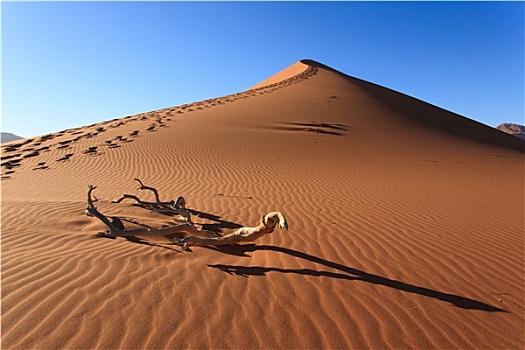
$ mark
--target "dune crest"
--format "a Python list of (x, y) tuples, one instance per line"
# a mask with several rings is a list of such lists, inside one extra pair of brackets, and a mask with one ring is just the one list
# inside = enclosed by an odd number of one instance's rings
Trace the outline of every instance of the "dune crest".
[[(302, 60), (249, 89), (239, 93), (125, 117), (9, 143), (2, 145), (2, 347), (11, 349), (122, 348), (524, 348), (524, 271), (523, 266), (524, 184), (522, 140), (411, 97), (347, 75), (315, 61)], [(288, 233), (260, 236), (256, 242), (225, 246), (189, 247), (186, 252), (162, 237), (138, 234), (152, 228), (172, 227), (175, 214), (190, 218), (196, 229), (223, 236), (237, 232), (247, 223), (276, 224), (277, 212), (286, 213), (280, 227), (291, 223)], [(136, 235), (108, 236), (106, 223), (85, 215), (87, 187), (90, 183), (99, 186), (90, 203), (106, 216), (116, 231), (135, 228)], [(140, 181), (137, 188), (134, 177), (156, 187), (157, 193)], [(217, 336), (227, 323), (228, 337)]]
[(295, 63), (266, 79), (257, 84), (250, 88), (250, 90), (261, 88), (270, 85), (275, 84), (294, 77), (302, 73), (307, 70), (310, 66), (300, 61)]

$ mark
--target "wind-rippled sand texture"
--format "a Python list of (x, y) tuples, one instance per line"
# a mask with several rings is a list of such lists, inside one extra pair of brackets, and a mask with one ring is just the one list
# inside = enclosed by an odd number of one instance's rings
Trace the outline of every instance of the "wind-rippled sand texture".
[[(145, 348), (523, 348), (524, 330), (524, 164), (523, 141), (423, 102), (343, 74), (312, 61), (301, 61), (245, 92), (4, 144), (2, 150), (2, 349)], [(107, 229), (98, 219), (85, 216), (87, 184), (96, 185), (97, 206), (103, 214), (120, 218), (127, 228), (142, 224), (158, 227), (174, 223), (171, 217), (136, 207), (129, 201), (111, 204), (125, 192), (153, 201), (152, 193), (138, 190), (135, 176), (159, 190), (162, 201), (184, 196), (198, 226), (225, 234), (241, 226), (257, 226), (261, 216), (271, 211), (282, 211), (289, 221), (289, 231), (278, 230), (252, 244), (218, 247), (195, 247), (186, 252), (161, 237), (107, 238), (98, 235)]]

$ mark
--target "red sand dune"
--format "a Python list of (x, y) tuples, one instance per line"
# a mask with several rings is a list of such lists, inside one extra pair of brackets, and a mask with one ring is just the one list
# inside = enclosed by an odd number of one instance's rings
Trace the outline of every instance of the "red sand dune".
[[(311, 60), (299, 62), (251, 89), (237, 94), (2, 144), (2, 349), (146, 348), (524, 348), (524, 141), (479, 123), (383, 87), (353, 78)], [(85, 216), (87, 184), (96, 185), (97, 207), (106, 215), (119, 218), (127, 228), (141, 224), (156, 227), (174, 224), (172, 217), (143, 210), (130, 202), (110, 203), (126, 192), (153, 201), (151, 194), (137, 189), (136, 177), (159, 190), (162, 201), (184, 196), (197, 226), (227, 234), (237, 227), (254, 225), (268, 211), (281, 211), (288, 217), (289, 231), (277, 230), (251, 244), (223, 247), (194, 247), (185, 252), (161, 237), (107, 238), (98, 235), (107, 229), (97, 218)]]

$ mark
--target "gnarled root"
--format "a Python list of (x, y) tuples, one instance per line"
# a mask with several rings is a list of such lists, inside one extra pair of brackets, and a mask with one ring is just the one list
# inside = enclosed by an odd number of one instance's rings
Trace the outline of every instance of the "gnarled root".
[[(223, 236), (211, 231), (198, 229), (191, 221), (189, 214), (185, 223), (178, 225), (158, 228), (144, 227), (132, 229), (121, 229), (116, 227), (106, 216), (99, 212), (94, 204), (97, 200), (92, 198), (92, 193), (96, 186), (89, 185), (88, 188), (87, 200), (88, 204), (86, 211), (86, 215), (96, 217), (104, 223), (109, 229), (109, 236), (115, 237), (116, 236), (127, 237), (139, 235), (158, 235), (163, 236), (174, 244), (182, 246), (185, 249), (190, 246), (206, 246), (231, 245), (243, 242), (252, 242), (261, 237), (267, 234), (271, 234), (277, 226), (284, 230), (288, 230), (288, 224), (286, 219), (281, 212), (271, 212), (262, 217), (259, 225), (255, 227), (242, 227), (231, 233)], [(158, 201), (158, 193), (154, 188), (146, 187), (137, 179), (141, 185), (141, 189), (149, 189), (155, 192), (157, 202), (143, 202), (138, 197), (131, 195), (124, 195), (118, 200), (112, 203), (118, 203), (126, 198), (135, 200), (141, 206), (150, 209), (155, 207), (158, 212), (158, 206), (167, 203)], [(176, 208), (180, 212), (188, 212), (185, 208), (185, 202), (183, 197), (179, 197), (176, 202), (170, 202), (170, 208), (164, 208), (167, 209)], [(172, 237), (170, 236), (179, 235), (188, 235), (184, 238)]]
[(107, 217), (100, 213), (94, 204), (94, 201), (98, 201), (95, 196), (95, 200), (92, 199), (92, 191), (97, 187), (89, 184), (88, 189), (87, 199), (88, 205), (85, 212), (87, 216), (93, 216), (97, 218), (103, 222), (109, 229), (110, 235), (115, 235), (122, 231), (115, 227)]
[(220, 237), (212, 237), (205, 238), (194, 236), (188, 236), (181, 239), (177, 238), (172, 239), (173, 243), (180, 245), (185, 249), (190, 246), (204, 246), (211, 245), (215, 246), (222, 245), (231, 245), (243, 242), (251, 242), (267, 234), (272, 233), (277, 225), (284, 230), (288, 230), (288, 224), (286, 219), (282, 213), (278, 212), (271, 212), (261, 218), (260, 226), (254, 227), (243, 227), (238, 229), (234, 232)]
[(189, 221), (185, 223), (173, 226), (164, 227), (153, 229), (155, 228), (145, 227), (133, 229), (120, 229), (114, 226), (106, 216), (99, 212), (93, 202), (97, 201), (92, 199), (92, 193), (96, 186), (89, 185), (87, 199), (88, 205), (86, 209), (86, 215), (96, 217), (104, 223), (109, 229), (109, 236), (114, 237), (116, 236), (127, 237), (138, 235), (158, 235), (163, 236), (174, 243), (174, 240), (168, 236), (184, 234), (196, 235), (206, 237), (218, 237), (217, 233), (211, 231), (198, 229), (193, 223)]
[(139, 182), (140, 185), (139, 190), (148, 190), (152, 191), (155, 197), (156, 201), (152, 202), (143, 201), (135, 195), (124, 194), (118, 199), (111, 203), (119, 203), (126, 199), (131, 199), (137, 202), (138, 205), (146, 209), (158, 212), (165, 213), (178, 214), (183, 221), (191, 222), (191, 216), (190, 212), (186, 208), (186, 202), (183, 196), (179, 196), (176, 201), (165, 202), (161, 202), (159, 197), (158, 190), (152, 187), (145, 186), (141, 180), (137, 178), (133, 179)]

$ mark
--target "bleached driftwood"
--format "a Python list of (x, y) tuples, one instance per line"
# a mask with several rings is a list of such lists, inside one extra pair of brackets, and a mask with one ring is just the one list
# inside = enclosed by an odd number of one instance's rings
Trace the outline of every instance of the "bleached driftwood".
[(279, 212), (271, 212), (261, 218), (260, 226), (254, 227), (243, 227), (238, 229), (234, 232), (220, 237), (206, 237), (206, 238), (194, 236), (188, 236), (181, 239), (175, 237), (172, 241), (176, 244), (181, 245), (185, 249), (189, 246), (204, 246), (211, 245), (215, 246), (220, 245), (233, 245), (242, 242), (251, 242), (267, 234), (272, 233), (277, 225), (284, 230), (288, 229), (287, 221), (283, 214)]
[(178, 240), (174, 241), (174, 238), (168, 236), (174, 235), (187, 234), (208, 237), (216, 237), (220, 235), (212, 231), (197, 229), (191, 221), (185, 222), (185, 223), (172, 226), (157, 228), (144, 227), (131, 229), (119, 229), (112, 223), (108, 217), (98, 211), (92, 198), (92, 193), (96, 186), (89, 185), (87, 199), (88, 205), (86, 209), (86, 215), (95, 217), (102, 221), (108, 228), (110, 232), (105, 236), (114, 237), (118, 236), (123, 237), (129, 237), (139, 235), (152, 235), (163, 236), (174, 243), (178, 243)]
[(156, 201), (152, 202), (143, 201), (135, 195), (124, 194), (118, 199), (111, 203), (119, 203), (126, 199), (131, 199), (136, 201), (138, 205), (146, 209), (159, 212), (177, 214), (185, 221), (191, 222), (191, 216), (190, 212), (186, 208), (186, 202), (183, 196), (179, 196), (176, 201), (162, 202), (159, 197), (158, 190), (155, 188), (149, 186), (145, 186), (140, 179), (136, 178), (134, 180), (139, 182), (140, 185), (139, 190), (148, 190), (152, 191), (155, 197)]
[[(129, 229), (121, 229), (116, 227), (107, 216), (99, 212), (94, 203), (97, 199), (93, 200), (92, 193), (96, 186), (89, 185), (88, 189), (86, 215), (98, 218), (108, 227), (109, 231), (105, 236), (116, 237), (129, 237), (139, 235), (152, 235), (163, 236), (174, 244), (181, 246), (184, 250), (190, 246), (205, 246), (232, 245), (244, 242), (252, 242), (261, 237), (267, 234), (271, 234), (277, 226), (284, 230), (288, 230), (288, 224), (284, 215), (280, 212), (271, 212), (262, 217), (259, 225), (255, 227), (242, 227), (231, 233), (223, 236), (217, 233), (211, 231), (199, 229), (191, 222), (191, 217), (185, 206), (184, 198), (180, 197), (176, 202), (160, 202), (157, 190), (151, 187), (144, 186), (140, 180), (136, 179), (141, 185), (140, 189), (147, 189), (153, 191), (157, 201), (155, 202), (147, 202), (141, 201), (138, 197), (131, 195), (124, 195), (118, 200), (111, 203), (119, 203), (124, 199), (128, 198), (136, 200), (141, 207), (158, 211), (164, 206), (169, 205), (166, 209), (178, 214), (188, 212), (185, 222), (177, 225), (158, 228), (152, 228), (145, 225), (140, 225), (144, 227)], [(185, 235), (184, 239), (175, 236)]]

